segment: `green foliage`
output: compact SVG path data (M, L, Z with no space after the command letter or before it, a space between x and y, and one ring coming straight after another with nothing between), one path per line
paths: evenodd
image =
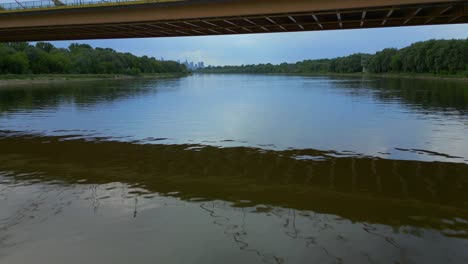
M392 68L391 66L392 64L392 58L397 55L398 51L397 49L389 48L390 49L385 49L379 52L372 56L368 62L368 70L372 72L378 73L382 73L391 72Z
M120 53L112 49L104 48L93 48L87 44L72 44L66 49L55 48L52 44L44 42L38 42L35 46L22 42L20 43L12 43L0 44L0 74L26 74L30 73L35 74L128 74L133 75L159 73L183 73L187 72L187 68L183 65L173 61L159 61L152 57L138 57L129 53Z
M284 63L278 65L264 64L252 65L230 66L209 67L200 71L205 72L234 73L342 73L357 73L365 71L376 73L420 73L468 75L468 39L463 40L431 40L423 42L414 43L408 47L398 50L393 48L385 49L372 55L359 53L348 56L330 59L306 60L292 64Z
M36 48L37 48L49 53L54 49L56 48L52 45L52 44L44 42L39 42L36 44Z
M23 52L17 52L10 55L6 56L4 63L6 70L6 72L10 73L19 74L27 73L28 67L29 67L29 63L27 55Z

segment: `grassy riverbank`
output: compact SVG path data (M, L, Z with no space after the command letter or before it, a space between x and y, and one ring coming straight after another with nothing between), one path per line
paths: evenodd
M351 76L358 77L381 78L394 78L417 79L440 80L449 80L464 81L468 82L468 76L464 75L436 75L428 73L382 73L376 74L378 73L308 73L306 74L286 74L289 75L314 76Z
M213 72L205 71L199 73L210 74L251 74L266 75L270 75L300 76L322 76L351 77L384 78L394 78L417 79L440 80L449 80L464 81L468 82L468 76L464 75L436 75L428 73L411 73L413 74L405 73L350 73L335 73L325 72L303 73L233 73Z
M116 74L14 74L0 75L0 85L28 84L39 83L59 82L76 81L83 81L106 80L112 80L139 79L154 79L175 78L189 75L186 73L156 73L154 74L128 75Z

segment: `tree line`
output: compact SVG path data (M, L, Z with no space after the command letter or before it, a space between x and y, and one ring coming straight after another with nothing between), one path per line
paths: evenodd
M187 72L187 68L183 65L174 61L159 61L152 57L144 56L139 57L129 53L121 53L109 48L94 48L87 44L72 44L67 48L58 48L50 43L43 42L39 42L34 45L23 42L18 43L8 43L0 44L0 74L122 74L131 75L161 73L182 73Z
M431 40L422 42L418 42L402 49L388 48L373 54L356 53L348 56L329 59L307 60L295 63L283 63L278 65L268 64L247 65L235 66L210 66L199 71L205 72L218 73L302 73L357 73L361 72L382 73L429 73L441 75L450 75L459 74L468 76L468 39L461 39L459 40Z

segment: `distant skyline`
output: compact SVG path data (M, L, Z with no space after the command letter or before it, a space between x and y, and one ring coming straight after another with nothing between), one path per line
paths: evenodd
M385 48L401 48L418 41L433 39L439 39L468 38L468 24L454 25L426 26L391 28L304 32L213 36L162 38L123 39L101 40L59 41L52 42L56 46L65 48L71 43L87 43L94 47L102 47L111 48L123 52L130 52L136 55L145 55L158 58L163 57L167 60L194 61L204 61L206 65L238 65L245 64L294 62L309 59L331 58L360 52L373 53Z

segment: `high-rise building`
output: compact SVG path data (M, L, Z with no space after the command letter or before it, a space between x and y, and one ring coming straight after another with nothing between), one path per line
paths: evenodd
M189 70L192 70L201 69L205 67L205 65L203 61L199 62L194 62L190 61L190 62L187 60L185 60L182 64L186 66Z

